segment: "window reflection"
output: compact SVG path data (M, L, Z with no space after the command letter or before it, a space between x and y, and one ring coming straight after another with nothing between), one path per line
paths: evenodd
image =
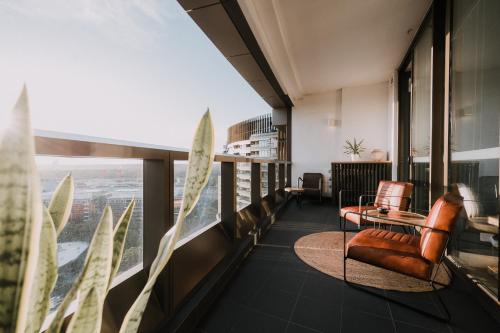
M498 233L499 209L498 205L500 140L499 131L500 121L500 41L498 37L500 30L500 24L497 16L500 11L500 2L492 0L484 0L470 1L460 0L454 2L452 46L452 82L450 120L451 125L450 140L451 159L450 168L450 181L457 184L464 201L465 214L459 222L451 249L451 258L467 270L469 274L486 288L493 295L498 298Z

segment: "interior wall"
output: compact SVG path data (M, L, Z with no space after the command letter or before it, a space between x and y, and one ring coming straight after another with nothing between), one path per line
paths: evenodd
M347 139L352 140L355 136L357 140L363 139L366 150L361 156L361 160L370 160L370 153L372 149L377 148L384 150L391 156L391 138L392 121L390 117L389 88L389 81L370 85L345 88L326 93L307 96L296 103L292 111L292 152L293 160L292 185L295 186L297 178L305 172L321 172L324 176L323 192L328 195L330 191L329 185L330 167L332 161L350 161L350 156L343 154L343 147ZM332 126L336 122L336 127Z

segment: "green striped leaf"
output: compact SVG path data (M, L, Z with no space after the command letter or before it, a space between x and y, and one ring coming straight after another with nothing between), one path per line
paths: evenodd
M39 257L37 265L36 274L32 290L29 311L29 320L25 332L28 333L39 333L50 306L50 295L55 285L57 278L57 237L55 228L49 211L44 206L43 222L41 232L41 241L39 245Z
M85 274L79 287L79 293L84 295L92 288L94 287L103 300L107 292L107 288L110 274L111 274L111 267L113 248L113 224L112 211L110 207L106 205L101 220L97 228L89 249L90 253L88 256L88 268L85 272Z
M126 209L123 213L116 225L114 229L113 236L113 253L111 274L110 276L108 288L110 288L113 279L116 275L119 269L124 249L126 237L128 232L129 226L132 219L132 215L135 207L135 200L132 200Z
M69 173L58 185L52 196L48 209L52 217L58 236L62 232L70 216L73 201L74 193L74 184L73 177Z
M102 312L103 303L96 288L91 288L79 304L67 328L66 333L99 333L101 329L102 319L101 311Z
M74 300L77 294L85 296L92 288L95 288L102 302L105 297L111 272L111 267L113 248L113 225L111 208L107 206L104 211L89 247L83 270L62 301L50 326L47 332L55 333L59 333L64 319L64 315L72 301Z
M154 285L158 277L168 262L173 252L185 219L195 206L203 189L207 183L210 175L214 156L214 132L209 111L207 110L200 122L197 128L193 141L191 152L190 152L183 198L178 218L175 224L163 237L160 243L159 250L150 270L150 274L147 283L134 303L127 313L120 329L120 333L136 333L139 327L144 312Z
M9 332L24 332L27 322L31 289L38 259L37 252L42 221L42 207L39 181L34 159L34 142L30 119L28 98L26 88L24 87L11 113L11 119L0 139L0 333Z

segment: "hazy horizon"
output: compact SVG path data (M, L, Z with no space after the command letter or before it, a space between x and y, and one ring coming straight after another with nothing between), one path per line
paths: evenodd
M185 12L176 1L146 0L77 0L69 2L62 0L0 0L0 35L2 58L0 62L0 128L3 116L12 108L24 82L29 90L33 128L183 148L189 148L198 119L210 107L216 131L216 150L220 151L226 140L227 128L234 123L268 112L272 110L236 71Z

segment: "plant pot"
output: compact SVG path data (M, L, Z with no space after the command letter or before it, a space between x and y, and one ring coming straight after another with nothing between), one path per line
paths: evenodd
M349 155L351 156L351 161L360 161L361 158L359 154L353 154Z

